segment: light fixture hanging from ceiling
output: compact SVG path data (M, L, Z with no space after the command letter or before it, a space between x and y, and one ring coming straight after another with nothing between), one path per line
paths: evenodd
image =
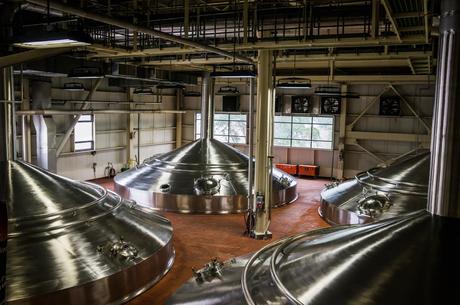
M81 32L58 32L54 31L38 32L31 31L24 35L18 37L13 44L13 45L17 47L28 48L37 48L37 49L69 47L80 47L87 46L91 45L92 41L91 37L85 33Z
M358 93L350 91L344 91L343 93L339 85L335 85L327 84L329 85L322 86L318 86L315 90L315 95L319 96L330 97L334 97L353 98L358 98L360 97Z
M246 70L235 70L231 71L213 72L209 75L213 78L256 78L256 73L252 71Z
M217 90L216 95L239 95L240 93L237 87L227 85L227 86L220 87L218 91Z
M307 78L290 77L288 78L282 78L277 81L276 86L277 89L310 89L311 87L311 80Z
M69 83L64 83L63 88L64 90L69 91L85 91L85 88L83 84L82 83L74 82L67 82Z
M294 52L294 66L293 70L292 77L280 78L277 82L275 87L278 89L309 89L312 87L311 84L311 80L307 78L297 77L295 77L296 73L296 55Z
M73 68L72 68L69 74L68 73L68 77L72 78L89 79L102 78L105 76L104 75L99 67L81 66Z
M151 87L140 87L135 89L133 93L133 94L140 95L145 95L143 96L150 95L154 95L154 93Z

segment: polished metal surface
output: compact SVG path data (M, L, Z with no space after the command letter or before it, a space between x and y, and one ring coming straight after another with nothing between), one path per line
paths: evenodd
M432 154L429 207L430 212L437 215L460 218L460 193L459 189L460 181L459 173L460 169L460 109L459 105L460 91L459 83L460 79L460 40L457 34L460 30L460 2L456 0L443 0L441 4L440 34L438 56L435 100L433 120L433 133L431 145Z
M321 205L318 213L331 224L356 224L367 223L408 213L426 208L429 176L430 158L430 152L424 152L415 156L409 157L394 163L384 168L375 168L357 175L354 179L347 180L341 183L334 183L328 186L321 193Z
M135 200L139 204L156 209L185 213L198 213L219 214L245 212L248 208L248 157L226 144L214 139L199 139L180 148L157 157L152 157L139 166L119 174L114 178L115 184L115 189L121 196ZM279 170L273 169L273 191L272 206L279 206L294 201L298 195L296 191L297 183L293 177Z
M251 256L238 257L225 263L220 276L209 281L196 281L194 277L176 291L166 304L170 305L215 304L258 304L361 305L416 305L457 304L460 300L460 296L457 291L460 284L460 279L456 276L460 270L457 244L453 243L460 228L460 220L433 216L425 211L420 211L366 225L340 226L304 233L272 243Z
M133 202L124 200L118 195L95 184L75 181L53 174L31 164L20 161L9 161L7 171L7 182L11 191L7 201L8 208L7 281L7 304L117 304L122 303L139 294L154 284L171 268L174 258L174 250L172 244L172 228L169 221L152 211L137 205Z

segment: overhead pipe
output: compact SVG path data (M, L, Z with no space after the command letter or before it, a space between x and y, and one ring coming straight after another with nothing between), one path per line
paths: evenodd
M33 115L89 115L93 114L97 115L98 114L126 114L143 113L141 114L148 113L156 113L179 114L183 114L187 112L184 110L22 110L20 111L16 111L16 116Z
M241 56L223 50L187 39L156 30L119 20L106 16L97 14L77 8L53 1L43 0L27 0L27 2L47 7L48 6L52 9L60 11L99 22L108 24L122 28L128 29L135 32L142 33L184 45L203 50L209 52L218 54L222 56L233 58L237 61L251 64L254 62L249 58Z

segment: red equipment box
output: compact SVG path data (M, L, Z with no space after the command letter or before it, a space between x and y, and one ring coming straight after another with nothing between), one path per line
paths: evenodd
M276 167L281 170L291 175L297 175L298 167L297 165L289 164L282 164L278 163L277 165L276 163Z
M298 172L299 176L317 177L319 176L319 166L311 165L299 165L298 168Z

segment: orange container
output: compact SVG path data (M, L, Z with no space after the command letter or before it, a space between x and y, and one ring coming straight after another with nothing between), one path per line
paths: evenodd
M299 176L318 177L319 175L319 166L311 165L299 165L298 168L298 172Z
M281 170L291 175L297 175L297 170L298 166L297 165L289 164L283 164L279 163L275 165L277 166L276 167Z

